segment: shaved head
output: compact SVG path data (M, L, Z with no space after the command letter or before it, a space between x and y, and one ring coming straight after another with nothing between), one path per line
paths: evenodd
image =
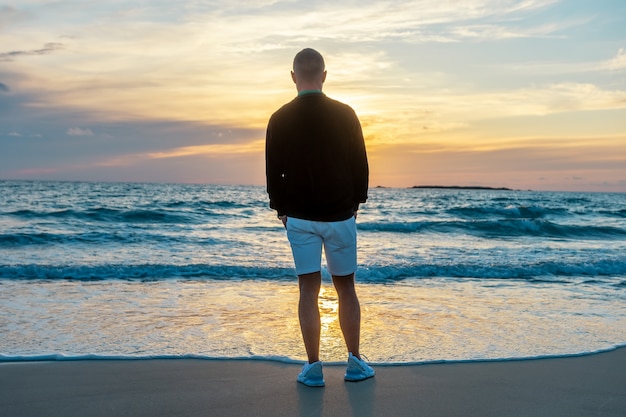
M325 69L325 65L324 60L321 54L315 50L310 48L306 48L299 52L295 57L293 63L293 70L298 79L311 82L319 79L323 76Z

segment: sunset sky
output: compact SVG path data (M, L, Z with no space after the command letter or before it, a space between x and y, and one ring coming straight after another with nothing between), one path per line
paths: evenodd
M543 190L626 191L626 0L536 0L304 1L256 0L245 1L11 0L0 4L0 179L40 179L248 184L264 184L264 138L267 119L281 105L297 94L289 74L293 57L301 48L314 47L325 56L328 74L324 93L351 105L360 116L370 157L370 186L473 185Z

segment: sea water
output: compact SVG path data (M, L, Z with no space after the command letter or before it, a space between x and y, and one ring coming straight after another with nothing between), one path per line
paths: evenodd
M264 187L252 186L14 181L0 181L0 360L102 358L204 357L209 358L256 358L299 361L305 358L297 317L298 288L284 228L269 206ZM525 358L581 354L611 349L626 344L626 194L493 190L372 188L358 215L359 249L358 289L362 310L362 350L372 363L387 364ZM325 266L319 302L322 315L321 357L327 362L344 361L346 354L337 317L337 298Z

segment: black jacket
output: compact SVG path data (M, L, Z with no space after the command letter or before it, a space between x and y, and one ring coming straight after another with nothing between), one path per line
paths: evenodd
M266 169L267 189L270 199L270 207L278 211L279 215L318 221L338 221L348 219L367 198L368 182L368 164L363 135L359 121L352 108L321 93L311 93L297 97L274 113L268 124L266 136Z

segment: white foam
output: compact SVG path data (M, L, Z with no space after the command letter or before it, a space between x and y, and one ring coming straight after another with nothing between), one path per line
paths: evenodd
M305 359L297 316L298 284L287 281L183 281L168 280L152 282L125 281L69 282L6 282L2 283L0 319L7 329L0 341L0 360L80 360L174 358L251 359L301 361ZM362 309L362 350L373 363L433 363L455 361L509 360L596 352L620 346L626 342L626 305L615 294L624 290L600 285L565 285L561 283L445 279L406 280L395 283L358 285ZM329 281L325 281L319 298L322 311L322 356L328 363L345 361L345 349L337 318L337 296Z

